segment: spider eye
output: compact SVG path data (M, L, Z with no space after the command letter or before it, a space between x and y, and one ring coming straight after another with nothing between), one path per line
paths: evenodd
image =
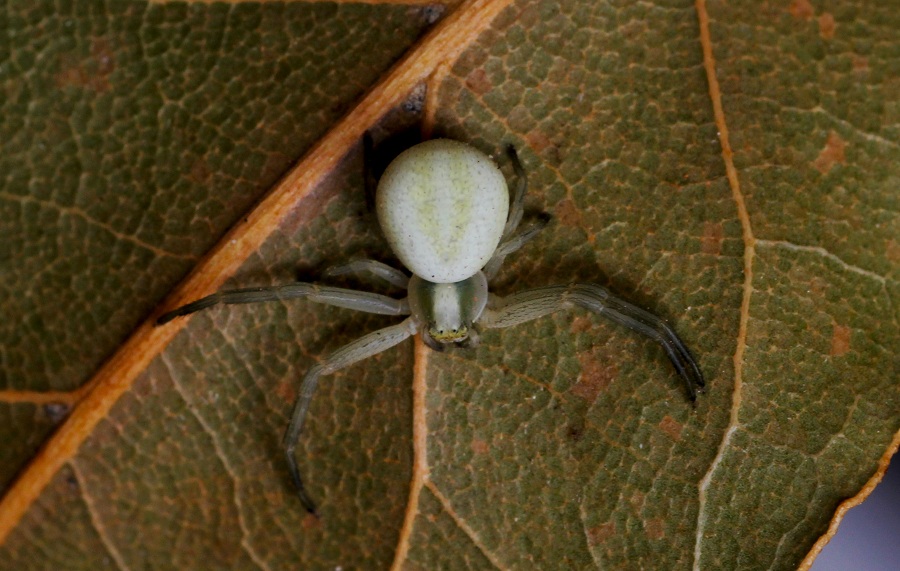
M453 343L465 340L468 336L469 333L467 325L462 325L456 328L449 329L441 328L431 325L428 330L429 336L441 343Z

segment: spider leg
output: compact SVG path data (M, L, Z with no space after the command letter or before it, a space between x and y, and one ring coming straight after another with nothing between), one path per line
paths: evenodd
M406 289L409 281L409 277L401 271L381 262L375 260L365 259L351 261L347 263L329 267L324 273L324 277L333 277L350 274L368 273L383 280L384 281L399 288Z
M507 221L503 232L501 242L509 239L515 231L521 221L524 211L524 198L527 191L527 175L521 162L513 145L508 145L506 150L511 162L518 181L508 215Z
M502 242L497 248L491 258L487 263L482 270L488 280L492 280L498 272L507 256L518 250L534 237L546 226L550 219L549 215L545 214L541 214L537 219L528 223L516 233Z
M482 270L489 281L494 278L499 270L506 256L516 251L538 234L550 220L549 214L541 214L536 221L532 221L520 230L518 228L523 217L524 209L524 198L527 191L527 175L513 145L509 145L506 150L512 164L518 180L500 243L491 258Z
M242 304L305 298L315 302L352 309L365 312L386 315L409 315L409 307L406 300L398 300L378 294L328 286L300 282L285 285L238 289L221 291L177 308L164 314L157 319L157 325L162 325L178 317L187 315L220 304Z
M398 344L417 332L414 318L408 318L401 323L368 334L339 349L311 368L302 381L300 393L294 406L291 420L283 439L283 443L289 470L301 502L307 511L318 517L315 506L303 485L295 455L295 449L301 433L309 406L320 376L332 373L368 357L372 356Z
M657 316L617 297L601 286L589 283L578 283L569 285L549 286L528 290L503 298L492 296L479 321L480 325L491 328L508 327L574 306L585 308L652 339L662 346L677 372L685 382L689 398L694 402L698 392L702 392L705 383L699 366L685 345L670 326Z

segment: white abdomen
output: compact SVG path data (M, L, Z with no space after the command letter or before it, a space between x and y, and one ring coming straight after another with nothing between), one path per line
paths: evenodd
M473 275L487 263L499 243L508 214L509 194L505 179L490 157L467 144L445 139L438 139L421 143L400 154L387 168L379 183L376 198L376 207L379 221L390 245L403 264L418 276L435 283L452 283L461 281Z

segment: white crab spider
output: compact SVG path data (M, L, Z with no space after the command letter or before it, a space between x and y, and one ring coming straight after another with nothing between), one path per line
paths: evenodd
M534 288L502 298L489 294L488 281L496 275L505 257L525 244L543 228L548 218L542 218L519 229L527 184L525 174L512 146L508 148L519 182L511 205L505 179L490 157L465 143L444 139L425 141L401 153L386 169L377 187L376 206L379 222L394 253L414 275L408 277L402 272L374 260L359 260L327 270L327 276L367 272L408 291L408 297L400 300L377 294L308 283L222 291L170 311L159 318L158 324L222 303L237 304L303 298L313 301L383 315L409 315L403 322L366 335L331 354L308 370L283 441L288 467L304 508L316 515L315 506L304 487L294 453L318 379L385 350L419 332L430 348L441 350L445 344L462 344L475 340L478 328L503 328L575 306L585 308L647 336L661 345L684 382L692 402L704 385L702 373L685 345L662 319L615 296L597 284L581 283Z

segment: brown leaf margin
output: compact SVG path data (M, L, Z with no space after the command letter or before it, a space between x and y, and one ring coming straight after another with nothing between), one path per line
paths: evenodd
M139 326L130 337L84 386L84 398L77 403L70 415L22 472L0 502L0 546L59 469L74 456L95 427L150 363L189 321L182 319L162 327L155 327L155 319L166 308L174 307L216 291L269 236L331 172L362 137L367 129L398 104L419 84L426 81L436 71L456 60L513 0L468 0L442 21L389 70L358 104L325 135L260 202L254 209L234 227L207 253L194 270L174 291L150 318Z
M704 523L703 512L706 496L705 492L717 467L718 461L729 444L732 428L738 426L738 415L741 403L743 358L745 348L750 307L750 299L753 288L753 264L756 243L734 162L720 89L717 79L706 0L695 0L695 8L697 13L704 66L709 88L709 93L719 137L726 174L737 208L745 248L743 261L744 279L737 346L733 357L735 380L730 421L715 459L700 484L700 505L696 535L694 569L698 569L701 552L702 527ZM809 571L819 554L835 535L847 511L863 503L882 480L892 458L900 447L900 431L897 431L882 457L875 472L857 494L841 502L832 517L828 529L816 542L798 567L798 571Z
M882 480L890 463L892 456L896 454L900 445L900 430L895 435L885 454L881 457L877 470L856 495L843 501L838 507L829 525L828 531L818 539L810 551L798 567L798 571L809 571L813 563L823 549L835 535L845 515L850 509L863 503Z

